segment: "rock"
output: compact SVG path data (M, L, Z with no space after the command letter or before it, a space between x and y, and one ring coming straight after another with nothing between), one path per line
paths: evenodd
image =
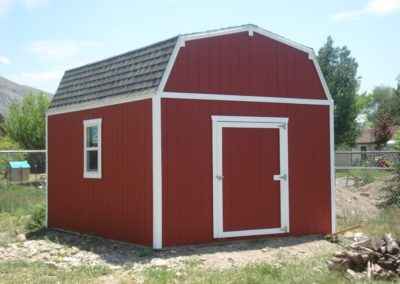
M23 233L19 234L16 236L17 241L22 242L26 241L26 237L25 234L21 234Z
M150 265L155 266L167 266L168 263L167 260L159 258L155 258L151 260Z

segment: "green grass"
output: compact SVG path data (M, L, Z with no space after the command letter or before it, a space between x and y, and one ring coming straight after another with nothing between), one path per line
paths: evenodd
M110 269L102 266L80 266L75 268L67 269L58 268L54 266L39 262L32 262L12 261L0 262L0 283L78 283L94 283L94 280L104 275L110 274Z
M382 237L383 234L391 232L395 237L400 238L400 208L386 208L381 211L377 217L364 221L360 218L363 216L352 216L350 217L337 219L338 225L338 230L344 229L351 226L361 224L360 231L368 235L376 237Z
M8 185L4 182L0 184L0 213L9 213L20 216L25 215L31 214L34 207L41 204L44 204L45 196L45 191L42 189L38 189L33 187L14 185Z
M9 185L3 181L0 181L0 245L5 245L8 243L13 242L18 234L28 232L29 228L38 228L37 224L38 220L33 220L32 216L37 216L38 206L44 206L45 192L43 189L39 189L32 187L13 185Z
M373 178L374 180L387 177L393 174L391 170L373 170L361 169L357 169L355 170L336 170L336 178L347 177L356 177L363 178L361 177L367 175Z
M327 257L312 259L295 263L278 264L274 265L264 263L258 264L253 264L242 267L219 271L215 270L211 270L205 271L199 268L194 268L178 273L177 271L165 268L150 268L144 271L144 275L145 283L159 283L163 284L170 283L211 283L215 284L244 283L272 283L348 283L342 275L338 273L328 271L326 264Z

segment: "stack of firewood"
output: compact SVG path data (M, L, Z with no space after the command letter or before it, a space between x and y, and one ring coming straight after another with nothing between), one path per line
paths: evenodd
M365 239L354 243L347 247L347 249L341 252L336 253L333 259L329 261L329 269L343 271L353 278L361 278L365 277L369 279L391 279L400 276L400 244L399 240L394 239L391 234L386 234L381 238L365 238Z

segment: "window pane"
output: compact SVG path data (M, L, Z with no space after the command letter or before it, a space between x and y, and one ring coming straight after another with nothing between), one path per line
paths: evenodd
M87 171L97 171L98 169L98 151L96 150L90 150L92 151L87 151Z
M96 126L89 126L91 127L87 127L87 147L97 147L98 145L98 127Z

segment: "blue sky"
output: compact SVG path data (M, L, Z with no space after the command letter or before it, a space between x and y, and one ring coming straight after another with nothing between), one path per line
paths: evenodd
M54 93L64 70L127 51L182 33L201 31L209 29L252 23L306 45L313 47L316 51L323 45L328 35L332 35L336 44L348 46L359 63L359 74L362 78L361 90L370 90L375 86L383 84L394 86L396 77L400 74L400 0L306 1L265 1L205 0L199 1L185 0L143 1L69 0L0 0L0 75L20 83L30 85Z

